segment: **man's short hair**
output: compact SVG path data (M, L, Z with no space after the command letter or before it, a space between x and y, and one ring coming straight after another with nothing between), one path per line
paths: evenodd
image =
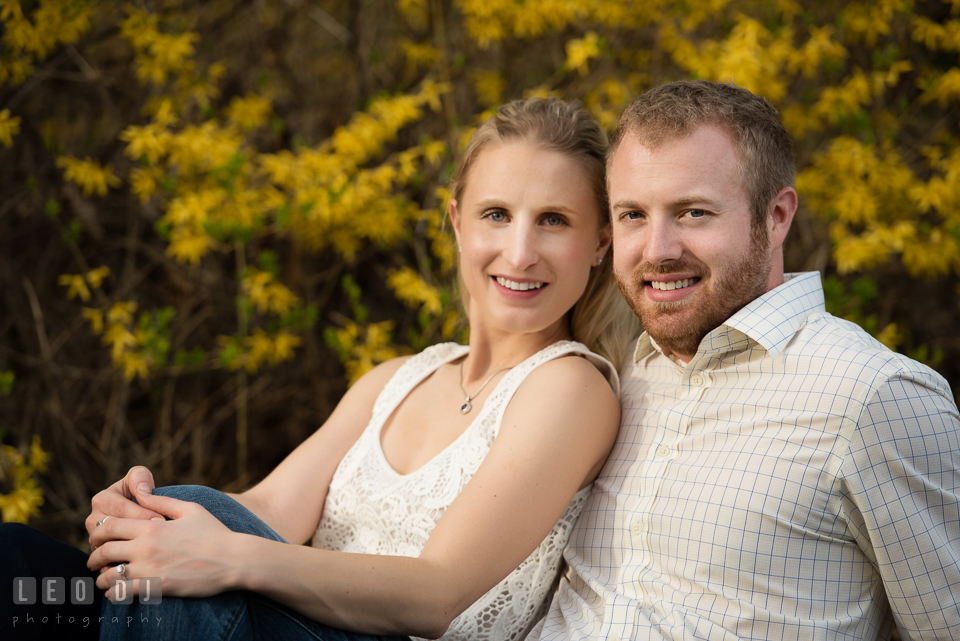
M611 142L608 157L609 167L624 136L635 135L644 147L654 149L661 143L690 135L704 125L716 125L730 134L735 144L739 161L738 173L750 201L755 225L764 224L769 204L781 189L794 184L794 166L791 142L775 107L767 100L735 85L704 81L679 81L660 86L645 93L632 103L623 114Z

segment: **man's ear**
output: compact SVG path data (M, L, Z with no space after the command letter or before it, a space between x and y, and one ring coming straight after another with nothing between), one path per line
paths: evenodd
M457 207L457 201L451 198L449 201L449 215L454 231L458 247L461 246L460 229L460 219Z
M596 250L596 257L601 260L605 257L609 250L612 243L612 225L608 223L599 231L599 241Z
M798 195L793 187L788 186L780 190L771 203L767 217L768 233L771 249L776 250L783 245L798 206Z

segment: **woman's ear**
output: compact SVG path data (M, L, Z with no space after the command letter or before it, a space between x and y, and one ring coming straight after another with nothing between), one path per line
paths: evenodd
M451 198L449 202L449 215L454 231L458 247L462 246L460 235L460 220L457 208L457 201Z

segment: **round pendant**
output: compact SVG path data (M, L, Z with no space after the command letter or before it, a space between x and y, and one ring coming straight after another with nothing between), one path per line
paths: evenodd
M466 414L470 412L472 408L471 402L467 401L461 406L460 410L462 414Z

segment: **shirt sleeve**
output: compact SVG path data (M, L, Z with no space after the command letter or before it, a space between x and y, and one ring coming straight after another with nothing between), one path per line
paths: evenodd
M843 509L854 537L879 572L898 628L904 640L948 639L960 626L960 415L945 383L923 371L901 373L882 383L867 404L851 439L849 457L843 462Z

